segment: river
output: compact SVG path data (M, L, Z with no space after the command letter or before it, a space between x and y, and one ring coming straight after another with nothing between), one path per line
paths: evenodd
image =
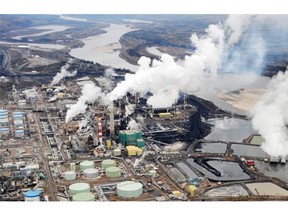
M76 58L92 61L95 63L97 63L115 68L119 68L128 69L132 71L137 71L138 67L129 63L123 59L119 57L121 46L119 41L122 35L129 32L137 30L129 27L125 25L111 24L109 27L102 29L108 32L95 36L91 36L80 40L85 44L83 47L74 49L71 50L70 55Z
M66 30L72 27L67 26L57 25L56 25L48 25L44 26L33 27L29 28L32 29L45 30L39 33L25 35L15 36L17 37L12 37L13 39L20 40L25 37L27 38L28 37L32 37L46 35L57 32L61 32Z

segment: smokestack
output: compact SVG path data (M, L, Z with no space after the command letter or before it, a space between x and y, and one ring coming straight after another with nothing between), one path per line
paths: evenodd
M102 124L101 119L102 121L101 117L98 117L98 137L100 146L102 146L102 142L103 144L102 139L103 134L102 131Z
M115 136L115 132L114 117L114 106L112 101L110 104L110 137L111 139Z

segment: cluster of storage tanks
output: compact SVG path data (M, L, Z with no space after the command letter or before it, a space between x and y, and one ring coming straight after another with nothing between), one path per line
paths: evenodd
M72 195L72 201L95 201L95 196L91 193L90 189L90 185L87 183L76 183L71 185L70 184L68 192L71 197ZM82 161L80 164L80 171L83 171L83 178L86 179L97 179L99 176L99 170L95 168L95 164L94 161ZM76 179L76 167L75 163L71 163L70 166L70 171L65 171L64 176L65 180L71 181Z
M87 183L76 183L69 186L69 190L68 192L71 197L72 195L72 201L95 201L95 197L90 191L90 185Z
M14 112L12 113L14 126L15 132L15 138L19 138L24 137L25 133L24 135L24 117L23 112Z
M108 160L104 160L101 162L101 166L102 168L105 172L107 177L110 178L116 178L121 176L121 172L120 167L119 169L116 165L116 161L115 160L107 159Z
M15 138L20 138L24 137L25 134L24 129L24 113L22 112L12 112L13 122L15 133ZM3 109L0 109L0 134L3 135L8 135L10 131L9 122L8 111Z
M125 181L117 184L117 196L125 199L140 197L143 193L143 186L141 183L132 181ZM71 197L73 201L95 201L95 197L90 191L90 185L87 183L76 183L69 186L69 190L68 192ZM115 160L110 159L106 159L101 162L101 168L105 173L107 178L116 178L121 177L121 169L117 165ZM95 163L92 161L82 161L80 164L80 169L83 173L83 179L97 179L99 176L99 169L95 168ZM65 172L64 175L65 180L71 181L76 179L76 166L72 163L70 166L70 170Z
M1 109L0 110L0 134L3 135L8 135L9 133L9 123L8 114L7 110Z

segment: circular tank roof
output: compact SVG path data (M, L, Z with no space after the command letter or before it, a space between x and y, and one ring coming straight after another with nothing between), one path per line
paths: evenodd
M76 173L73 171L67 171L63 174L68 175L74 175Z
M83 172L87 174L91 174L98 173L98 170L95 168L87 168L89 169L85 169Z
M119 189L123 191L134 191L139 190L143 187L141 183L137 182L130 181L127 181L120 183L117 185L117 189Z
M41 191L39 190L30 190L26 192L25 192L24 196L27 197L36 197L40 195L41 193Z
M116 167L110 167L106 169L106 172L119 172L120 170L120 168Z
M69 186L70 191L71 190L76 190L76 191L80 190L84 190L88 188L89 190L90 187L88 183L76 183Z
M94 165L94 162L92 161L84 161L79 164L82 166L89 166Z
M103 159L102 164L104 164L108 165L115 164L115 160L107 159L108 160L104 160Z
M73 195L73 201L93 201L95 200L95 196L91 193L87 192L87 193L85 192L83 193L79 193L75 195Z

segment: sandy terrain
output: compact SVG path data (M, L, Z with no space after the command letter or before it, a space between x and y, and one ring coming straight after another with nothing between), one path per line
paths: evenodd
M242 90L229 91L225 91L223 90L217 94L217 98L218 97L230 104L234 107L243 111L244 111L248 112L255 104L261 97L265 92L267 90L263 89L240 89Z

